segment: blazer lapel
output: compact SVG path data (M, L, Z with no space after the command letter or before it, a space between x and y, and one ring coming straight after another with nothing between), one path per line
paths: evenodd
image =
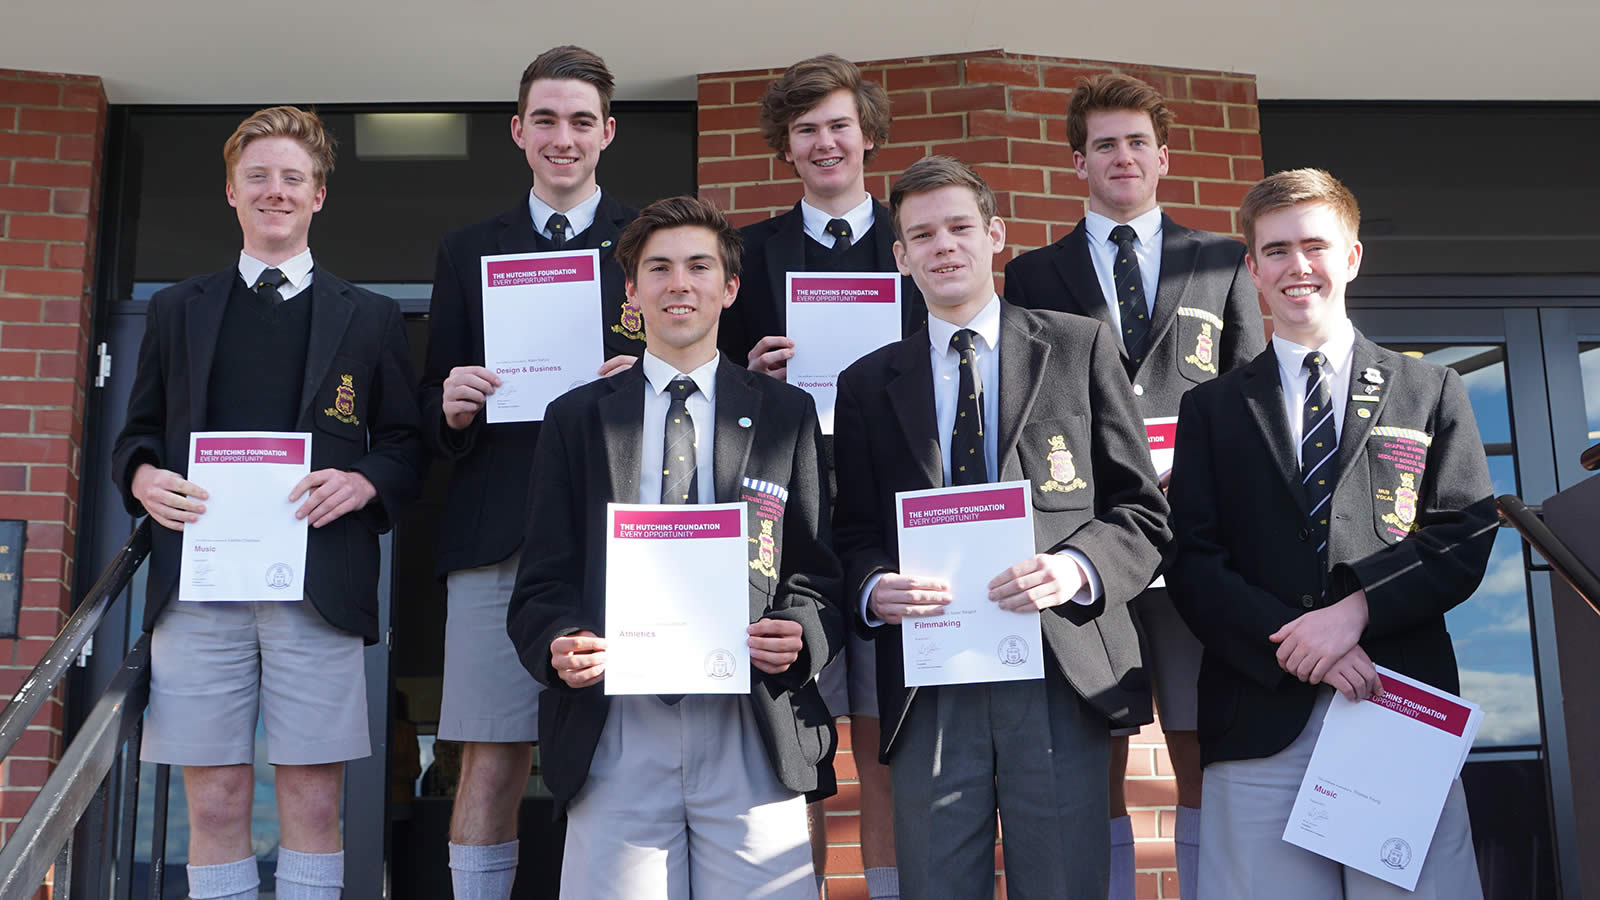
M531 212L525 195L523 201L501 217L501 229L499 235L499 252L504 253L522 253L533 252L537 247ZM472 277L478 277L476 272Z
M1310 513L1299 474L1296 454L1284 404L1283 390L1278 372L1278 363L1273 347L1269 344L1266 352L1262 353L1245 368L1243 391L1247 407L1269 450L1270 455L1277 465L1279 477L1303 513Z
M1036 398L1050 353L1049 343L1036 337L1032 325L1023 312L1007 303L1002 303L999 367L999 402L996 472L1003 481L1006 477L1006 467Z
M912 455L908 463L920 464L927 488L943 486L943 465L934 402L934 390L930 357L928 331L924 328L901 342L897 356L891 365L892 375L885 388Z
M619 203L608 193L602 193L594 221L590 227L592 231L588 245L598 251L599 263L602 269L614 255L620 234L627 221L627 217Z
M1057 249L1051 256L1066 289L1066 295L1060 311L1093 317L1107 324L1116 334L1116 324L1112 319L1090 256L1088 243L1090 239L1084 222L1080 221L1077 227L1056 245ZM1122 341L1117 340L1119 354L1126 360L1126 351Z
M1351 396L1377 397L1376 402L1347 400L1337 449L1332 463L1336 490L1345 472L1359 455L1365 446L1373 424L1378 421L1386 403L1390 387L1393 383L1393 370L1379 361L1383 350L1358 333L1353 350L1349 389ZM1368 381L1363 381L1363 375L1369 371L1377 373L1378 379L1367 378L1378 390L1367 394ZM1366 416L1360 415L1363 410L1367 412Z
M1192 280L1198 257L1199 244L1191 230L1178 225L1163 214L1162 260L1158 280L1157 294L1152 314L1152 327L1147 346L1154 347L1171 324Z
M798 202L791 211L784 215L782 225L765 244L765 248L770 294L774 301L780 333L786 329L787 285L787 273L805 271L804 254L804 231L803 216Z
M645 380L642 364L636 364L629 369L605 379L612 392L602 397L598 406L607 464L610 476L611 502L638 503L643 421Z
M721 503L738 501L740 495L739 490L746 467L756 428L760 426L761 393L752 383L754 375L723 357L717 367L713 439L713 474L715 481L715 501Z
M204 430L207 406L206 398L216 346L225 309L237 269L231 269L214 274L203 284L200 294L192 298L187 307L188 368L190 380L190 414L194 431Z
M354 301L348 296L349 286L318 268L311 286L311 319L305 370L299 412L302 417L311 405L331 366L355 310Z

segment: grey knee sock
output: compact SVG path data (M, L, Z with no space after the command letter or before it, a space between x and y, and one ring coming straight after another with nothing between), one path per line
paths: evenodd
M1179 885L1179 896L1185 900L1192 900L1196 895L1199 855L1201 810L1195 808L1180 806L1176 810L1175 837L1175 851Z
M1123 816L1110 820L1110 865L1109 900L1132 900L1135 896L1135 872L1136 868L1134 838L1130 816Z
M455 900L509 900L514 884L519 855L519 840L493 845L468 845L449 843L449 863Z
M872 867L865 869L865 875L869 896L873 900L899 900L900 893L897 867Z
M190 897L194 900L257 900L259 887L259 876L255 857L250 857L229 863L205 866L186 865Z
M339 900L342 891L344 871L344 852L326 853L305 853L280 847L276 874L276 896L281 900Z

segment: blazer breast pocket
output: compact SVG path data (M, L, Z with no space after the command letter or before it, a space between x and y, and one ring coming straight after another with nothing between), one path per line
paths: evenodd
M1080 414L1030 423L1023 428L1017 446L1023 472L1032 485L1033 506L1040 511L1083 509L1092 506L1093 492L1090 455L1091 450L1086 418Z
M1201 383L1215 378L1219 373L1217 361L1221 351L1221 340L1224 324L1222 319L1209 311L1194 307L1179 307L1176 311L1176 369L1190 382Z
M1421 430L1381 425L1373 427L1369 436L1367 449L1373 494L1374 527L1379 537L1391 544L1399 542L1418 528L1420 496L1426 469L1428 451L1431 446L1431 435Z
M365 436L372 368L369 364L347 357L335 358L312 402L312 418L319 429L331 435L354 441L362 440Z

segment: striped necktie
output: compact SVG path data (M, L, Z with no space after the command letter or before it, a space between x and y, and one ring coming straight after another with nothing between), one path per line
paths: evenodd
M1337 448L1337 432L1325 356L1320 352L1311 352L1305 357L1304 366L1308 373L1302 419L1302 437L1300 450L1303 485L1311 509L1309 530L1316 544L1320 561L1326 562L1334 474L1328 464Z

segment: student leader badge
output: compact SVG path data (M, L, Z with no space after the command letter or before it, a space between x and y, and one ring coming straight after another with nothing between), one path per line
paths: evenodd
M1076 470L1071 451L1066 448L1064 436L1056 435L1049 437L1050 452L1047 457L1051 479L1039 486L1042 492L1068 492L1086 487L1088 483L1077 477Z
M352 374L340 374L341 382L336 389L334 406L323 410L324 414L346 424L359 425L359 418L355 415L356 407L356 396Z

